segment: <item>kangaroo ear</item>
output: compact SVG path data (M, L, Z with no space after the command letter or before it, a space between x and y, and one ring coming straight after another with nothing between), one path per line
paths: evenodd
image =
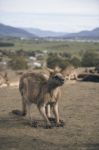
M57 65L54 69L54 72L58 73L62 71L62 69L58 66Z
M50 76L51 76L56 72L52 69L48 68L47 69L50 74Z
M49 68L46 69L51 73L54 73L54 70Z

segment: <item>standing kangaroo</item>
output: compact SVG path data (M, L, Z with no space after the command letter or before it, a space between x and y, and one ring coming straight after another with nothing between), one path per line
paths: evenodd
M46 128L50 128L52 127L51 123L49 119L50 115L50 106L52 107L56 122L56 126L61 126L62 124L62 122L59 117L58 105L58 101L61 95L60 85L61 87L64 83L64 78L62 74L58 71L56 70L52 70L52 69L48 71L50 71L50 75L48 79L45 78L43 74L37 73L29 73L23 74L20 80L19 89L20 92L22 97L22 115L26 115L28 112L30 122L31 122L33 126L33 124L31 116L30 109L32 103L36 104L40 112L44 118L46 122Z
M9 81L8 74L6 71L4 74L0 73L0 86L3 86L1 85L6 84L8 87L10 85Z

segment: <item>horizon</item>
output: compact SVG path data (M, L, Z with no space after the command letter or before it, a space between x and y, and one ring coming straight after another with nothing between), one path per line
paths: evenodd
M69 33L78 33L84 31L91 31L95 29L99 28L99 26L89 30L88 29L84 30L81 30L77 32L70 32L60 31L56 31L48 29L44 29L32 27L16 27L11 25L5 24L1 22L0 23L1 24L7 26L16 28L25 30L28 29L36 29L34 30L38 29L37 30L45 31L46 33L46 31L50 32L63 33L64 34L65 33L69 34L67 33L71 34ZM27 32L29 32L28 30ZM30 33L31 33L31 32L30 31Z
M92 30L98 27L99 27L99 10L98 5L99 7L99 1L97 0L71 0L67 1L69 0L8 0L10 1L5 0L1 0L0 3L0 22L3 24L15 27L22 28L35 28L43 30L58 32L65 32L69 33L74 32L79 32L83 30Z

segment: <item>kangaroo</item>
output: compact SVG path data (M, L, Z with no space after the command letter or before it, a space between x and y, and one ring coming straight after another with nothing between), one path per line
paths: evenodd
M73 79L78 80L77 70L71 65L70 65L66 67L63 71L65 75L65 79L69 80Z
M61 72L57 71L57 69L51 70L53 69L49 69L50 74L48 80L43 74L39 73L27 73L23 74L21 78L20 77L19 89L22 99L22 114L24 117L27 113L28 114L30 123L35 127L35 123L34 126L33 124L30 111L31 109L31 105L32 103L36 104L38 109L45 120L46 122L46 128L51 128L52 126L52 125L49 118L50 116L50 107L52 107L56 122L56 126L62 126L62 123L64 123L60 120L58 108L58 102L60 98L61 94L61 92L60 88L64 83L64 78Z
M10 85L7 72L5 72L4 75L1 73L0 74L0 86L3 86L1 85L6 84L8 87Z

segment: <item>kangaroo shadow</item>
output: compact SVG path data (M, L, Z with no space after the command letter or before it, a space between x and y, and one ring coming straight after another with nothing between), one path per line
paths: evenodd
M24 128L22 127L27 126L33 128L46 128L45 124L46 124L44 120L39 118L33 118L33 122L36 122L37 126L35 126L31 125L30 121L29 120L28 121L26 117L21 115L15 114L13 114L13 111L8 113L10 114L4 117L0 117L0 128ZM54 127L56 126L56 125L54 117L53 120L50 120L53 128ZM19 113L22 111L17 112Z

